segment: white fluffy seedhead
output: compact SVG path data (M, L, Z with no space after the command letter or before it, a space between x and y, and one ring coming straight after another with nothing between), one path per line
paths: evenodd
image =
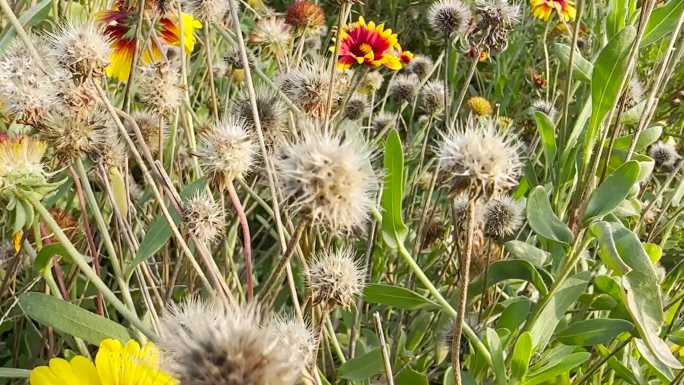
M147 106L148 110L160 116L164 116L170 113L180 106L183 96L179 70L176 64L161 62L144 67L142 73L139 84L139 96L142 102Z
M279 83L281 89L286 96L300 109L313 117L319 118L323 118L327 112L328 98L328 94L331 87L330 77L324 64L318 61L312 61L310 62L305 62L298 67L287 72L280 76ZM347 89L339 76L333 87L332 111L338 105Z
M91 77L95 77L104 75L104 70L109 63L109 58L111 50L110 45L106 37L99 30L94 23L88 23L77 25L67 23L62 26L54 33L49 36L51 52L57 63L70 73L73 77L82 81Z
M428 20L432 28L435 32L444 36L448 36L457 33L462 34L466 32L469 26L472 16L470 8L463 2L459 0L440 0L432 5L428 12Z
M438 150L442 168L447 174L447 181L452 183L465 181L470 182L475 182L482 187L496 190L513 188L516 184L520 173L521 164L519 156L519 144L513 136L498 132L495 121L488 119L481 119L477 120L469 119L465 126L442 133L442 141Z
M304 342L298 341L305 333L300 330L294 330L295 322L275 321L254 304L248 305L225 304L217 302L204 303L197 300L191 300L185 304L173 307L161 320L161 336L159 345L168 360L168 369L185 385L270 385L274 384L293 385L298 381L307 361L306 352L301 351L298 345Z
M551 120L555 120L557 114L557 110L554 105L550 102L543 99L538 99L533 101L530 110L531 113L538 112L542 112L548 116Z
M427 114L433 116L437 116L443 113L445 106L445 102L444 98L445 94L444 83L438 80L431 80L426 83L421 90L420 95L420 105L422 110Z
M284 105L277 94L266 87L261 86L256 88L256 101L260 124L264 134L265 138L269 143L276 142L281 138L283 126L286 118L286 110ZM247 92L246 92L238 98L233 105L232 111L234 116L245 121L248 127L254 129L255 124L251 101Z
M334 232L354 230L364 224L374 203L373 197L378 185L377 178L370 164L371 153L366 144L358 140L313 131L303 133L301 140L282 145L275 163L281 188L288 202L291 212L301 215L314 224L321 225Z
M346 308L352 306L356 298L363 290L365 279L365 269L359 265L355 258L353 251L349 247L339 251L322 253L317 256L315 262L309 267L308 274L308 281L314 303L323 305L331 309L338 307Z
M417 89L420 82L417 76L412 74L408 75L404 74L396 77L389 85L389 95L397 104L406 103L411 103L416 95Z
M189 10L192 15L205 22L216 22L222 19L229 9L229 2L226 0L187 0L187 5Z
M431 72L434 66L434 63L431 58L423 55L418 55L414 58L413 58L406 68L409 73L415 74L420 80L425 79Z
M511 197L507 195L494 196L489 200L484 208L484 233L488 236L497 239L504 239L513 235L521 226L523 222L523 212L524 208L521 202L515 200Z
M219 238L223 232L225 225L225 217L221 208L208 193L203 192L196 195L184 203L184 220L188 227L190 233L206 244L210 244Z
M675 165L681 158L674 144L670 142L659 141L650 147L649 152L649 156L654 159L656 167L663 169L672 169Z
M40 135L49 145L60 160L67 163L87 155L95 155L99 148L104 142L109 131L113 129L110 117L104 109L98 108L85 114L81 114L59 109L52 111L40 126Z
M242 119L226 118L201 137L198 153L199 161L204 170L220 184L228 183L241 178L248 173L255 160L257 152L257 146L249 132L246 122Z

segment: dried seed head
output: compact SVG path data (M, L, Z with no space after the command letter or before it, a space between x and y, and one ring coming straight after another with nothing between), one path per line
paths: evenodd
M470 198L467 193L463 192L453 198L451 213L453 217L453 222L459 226L459 230L467 231L468 221L468 207ZM475 201L475 214L474 218L475 228L480 228L484 223L484 204L480 198Z
M543 99L538 99L533 102L530 108L530 112L533 113L538 112L542 112L548 116L551 120L555 120L557 115L557 110L553 104Z
M166 132L166 124L163 118L148 111L136 111L131 115L140 130L140 131L147 146L152 154L158 154L160 146L160 135L165 138ZM136 138L133 127L129 122L125 122L127 126L130 138Z
M224 56L224 60L227 65L233 69L244 69L240 48L234 48L230 50ZM250 50L246 51L247 55L247 61L251 69L256 61L256 59Z
M513 136L508 136L497 131L495 121L488 119L475 120L471 119L461 129L453 129L443 135L442 142L438 151L443 169L448 171L447 182L460 186L462 182L475 182L484 187L490 187L495 190L512 188L516 183L520 172L521 164L519 157L519 145Z
M428 12L428 19L431 26L435 32L444 36L449 36L455 33L464 34L467 30L471 20L472 16L470 8L460 0L441 0L432 5Z
M375 133L381 133L387 131L392 128L396 125L397 115L386 111L382 111L374 117L372 124L372 128Z
M374 71L368 73L364 79L362 79L361 83L358 88L357 92L367 95L371 95L376 92L381 88L384 81L383 75L378 71Z
M204 192L196 195L184 203L184 220L188 227L189 232L197 238L206 244L210 244L217 240L222 235L225 224L225 219L224 214L221 208L208 193Z
M628 109L635 106L644 100L645 91L643 83L636 77L632 77L627 85L627 89L624 96L626 98L625 102Z
M523 207L522 203L513 199L507 195L492 197L487 203L484 209L484 231L486 235L495 239L502 240L511 236L519 229L523 222Z
M250 43L260 46L269 54L281 59L287 53L287 49L291 38L290 30L290 26L286 24L283 18L273 17L266 17L257 21L256 25L249 38Z
M202 135L198 152L199 162L207 174L213 178L220 185L224 186L236 179L240 179L249 171L255 160L257 152L257 146L250 136L246 123L240 119L226 118L208 132Z
M354 94L348 101L345 107L344 114L345 118L353 121L358 120L365 116L369 108L366 98L358 94Z
M325 13L323 9L320 5L308 0L297 0L287 8L286 23L296 28L309 29L315 29L325 25Z
M66 79L58 83L58 104L57 109L64 111L69 114L78 115L86 115L93 112L101 103L96 91L91 82L75 82L71 79Z
M419 82L418 78L414 75L398 75L390 84L389 95L394 102L398 104L407 103L411 103L416 95L417 89Z
M347 308L354 304L356 296L362 292L365 280L365 270L356 262L352 249L346 248L336 252L329 252L320 254L316 257L316 261L309 267L308 274L308 281L314 302L322 305L330 309L339 307Z
M467 103L471 110L477 115L482 117L491 116L493 113L493 108L490 102L486 98L478 96L475 96L468 99Z
M115 168L122 170L126 162L127 156L127 152L126 148L120 139L113 126L104 137L102 143L98 145L98 149L94 155L95 160L101 164L105 170L109 170Z
M185 304L173 307L161 320L161 331L160 348L168 359L169 370L185 385L270 385L274 384L293 385L298 381L307 362L306 352L299 349L300 341L293 341L302 336L303 332L298 330L299 336L284 333L293 333L294 322L275 321L267 314L263 314L259 307L253 304L248 305L226 304L217 302L207 303L191 300Z
M275 163L283 193L287 199L292 212L303 215L308 221L325 226L331 231L349 231L363 225L374 202L373 196L377 186L377 179L370 163L370 151L362 141L312 131L304 133L300 142L286 143L281 147L278 158Z
M674 143L668 142L659 141L650 147L649 153L650 157L654 159L656 167L669 170L674 168L674 167L681 157L678 153Z
M220 21L229 9L229 2L225 0L187 0L187 7L192 15L205 22L216 22Z
M256 87L256 101L260 124L266 140L270 143L274 142L280 139L282 135L282 130L285 119L286 110L278 95L265 87ZM252 105L248 94L246 92L233 104L233 114L238 118L244 121L250 129L255 129L255 125L253 117Z
M104 109L98 108L87 114L70 114L65 111L53 111L47 118L44 124L41 125L40 136L55 152L58 159L67 164L88 155L96 155L99 144L102 144L108 131L112 129L109 116Z
M284 346L286 346L293 350L295 354L303 359L307 364L312 360L316 344L316 340L309 326L294 318L278 316L273 319L272 326L275 332L279 337Z
M180 106L183 96L178 68L173 64L164 62L160 62L146 67L143 70L139 85L139 95L142 101L148 108L152 112L157 115L164 116L170 113Z
M107 39L98 29L94 23L87 23L80 25L66 24L60 27L58 31L50 35L50 44L51 52L58 64L71 74L79 82L84 81L91 77L100 77L104 75L104 71L109 63L110 51L110 45Z
M35 37L31 37L34 46L41 56L47 59L47 63L41 63L46 67L51 69L49 75L41 69L41 65L29 53L20 39L16 39L0 57L0 107L10 116L22 123L35 126L43 120L50 109L58 100L58 83L68 76L51 62L44 42Z
M521 11L519 5L511 4L506 0L478 0L475 5L475 23L468 36L469 41L471 45L487 52L502 52L507 48L510 32L520 20Z
M420 97L421 108L427 115L436 116L442 114L445 106L444 93L445 93L444 84L442 81L433 80L427 82L421 90Z
M431 58L423 55L416 55L413 59L408 65L406 69L411 73L416 75L421 80L425 79L431 72L433 68L434 64Z
M295 105L305 112L316 118L324 118L327 111L328 99L328 95L330 88L330 75L324 71L325 67L322 63L316 62L305 62L298 68L290 71L281 76L279 83L282 91ZM332 89L333 93L333 104L332 112L336 110L346 91L343 80L339 77Z

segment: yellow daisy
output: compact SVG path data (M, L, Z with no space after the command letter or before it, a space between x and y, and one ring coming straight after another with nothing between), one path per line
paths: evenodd
M576 10L575 3L570 0L531 0L531 7L533 16L544 21L548 21L551 15L555 10L559 15L564 21L574 20L576 16Z

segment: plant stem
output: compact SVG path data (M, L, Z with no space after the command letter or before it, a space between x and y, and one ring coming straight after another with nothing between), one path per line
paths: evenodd
M375 312L373 315L375 322L375 326L380 342L383 361L385 372L386 377L388 385L394 385L393 373L392 370L389 352L388 351L383 330L382 323L379 313Z
M231 180L227 185L228 194L239 221L242 229L243 239L243 248L245 268L247 298L251 301L254 293L253 286L252 257L252 253L250 231L248 221L243 207Z

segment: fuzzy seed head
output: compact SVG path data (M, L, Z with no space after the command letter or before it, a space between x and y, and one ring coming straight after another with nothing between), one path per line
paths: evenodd
M180 106L183 97L183 93L180 84L180 75L177 66L169 63L160 62L146 67L143 70L139 85L139 95L143 103L147 106L148 110L160 116L164 116L170 113Z
M233 48L226 53L224 57L225 63L232 69L244 69L243 61L242 60L241 51L237 48ZM247 61L251 69L252 68L256 60L254 56L251 51L247 51Z
M204 22L216 22L220 21L229 9L229 3L225 0L188 0L187 5L190 12L195 17Z
M199 161L205 172L221 185L225 185L243 177L248 172L255 161L257 150L257 146L250 135L247 125L243 119L226 118L208 132L202 135L198 152Z
M140 131L147 146L152 154L158 154L160 146L160 135L165 138L166 132L166 124L164 119L149 111L136 111L130 115L135 121ZM124 122L128 127L129 136L135 139L136 137L133 127L129 122Z
M184 220L188 227L189 232L203 242L208 245L214 242L222 235L225 224L225 218L221 208L208 193L203 192L196 195L184 203Z
M284 74L280 79L280 87L283 92L295 105L308 114L315 118L324 118L327 112L328 100L328 93L330 89L330 75L324 70L325 66L321 63L317 62L306 62L299 67ZM338 77L333 88L333 102L332 111L334 112L344 96L347 89L345 85L342 77Z
M365 116L369 107L366 98L358 94L354 94L349 100L346 104L344 114L345 118L353 121L358 120Z
M365 144L358 140L315 132L304 133L301 141L284 144L280 149L278 158L274 163L278 171L279 183L293 213L302 215L314 224L321 225L333 232L346 232L360 227L366 222L368 213L374 202L373 196L378 183L370 163L370 152Z
M325 13L323 9L320 5L308 0L297 0L287 8L286 23L296 28L308 29L321 27L325 25Z
M264 314L257 305L222 304L217 301L208 303L192 300L182 305L173 307L161 320L161 331L160 348L168 359L169 370L185 385L270 385L274 384L293 385L298 381L307 363L306 351L302 351L298 348L302 341L294 341L305 333L300 330L294 335L295 322L285 321L275 321L268 314Z
M51 52L55 58L57 63L73 76L73 78L81 82L91 77L100 77L104 75L104 71L108 64L111 50L109 42L105 36L100 32L94 23L88 23L80 25L65 24L56 32L49 36Z
M440 0L432 5L428 12L428 19L431 26L435 32L444 36L449 36L455 33L464 34L467 30L472 17L471 10L466 4L459 0Z
M261 46L270 54L278 58L282 58L286 53L291 38L290 27L283 18L273 17L267 17L259 20L256 25L255 29L251 33L249 39L250 43Z
M105 170L109 170L115 168L122 170L127 160L127 150L126 148L112 127L108 133L104 137L103 141L99 145L93 158L102 165Z
M284 346L290 347L293 351L307 363L311 361L313 357L316 340L309 326L295 318L278 316L273 319L272 325L276 333L280 338Z
M316 257L316 261L309 267L308 274L308 281L315 304L321 304L330 309L333 309L338 307L347 308L354 304L356 296L360 295L363 289L365 280L365 271L356 260L352 250L348 248L335 252L329 252L320 254Z
M431 72L433 68L434 64L431 58L423 55L418 55L413 58L413 60L408 64L407 69L410 73L415 74L418 78L422 80L426 78Z
M442 114L445 106L444 94L445 90L443 81L432 80L427 82L421 90L420 97L421 108L427 115L436 116Z
M502 52L507 48L510 32L520 21L521 13L519 5L511 4L506 0L478 0L475 5L475 23L468 36L471 45L482 49L486 52Z
M493 108L490 102L486 98L478 96L475 96L468 99L467 103L471 110L477 115L483 117L491 116L493 113Z
M502 240L511 236L520 228L523 222L523 205L518 201L507 195L492 197L484 207L484 231L486 235L495 239Z
M447 179L453 185L458 185L462 182L475 182L483 187L489 187L495 189L507 189L516 185L520 172L521 164L519 156L519 145L514 137L497 132L495 120L481 119L476 121L471 119L461 129L453 129L442 135L442 142L438 150L443 168L449 172Z
M650 157L654 159L656 167L663 169L669 170L674 168L674 167L681 157L678 153L674 143L668 142L659 141L650 147L649 153Z
M627 89L624 97L626 98L625 102L628 109L635 106L644 100L645 91L643 83L636 77L632 77L627 85Z
M71 79L66 79L58 83L58 104L56 109L64 111L68 114L79 115L86 115L91 113L101 105L100 100L94 87L90 82L75 82Z
M361 82L357 91L358 92L369 96L378 91L382 86L384 82L384 78L382 74L378 71L372 71L374 72L369 72L366 76Z
M389 94L393 101L398 104L407 103L411 103L416 96L417 88L419 81L416 75L400 75L395 78L390 85Z
M110 122L109 116L104 110L99 108L85 115L75 114L70 114L65 111L58 111L52 112L46 120L45 124L41 126L40 135L43 140L54 150L58 159L65 163L69 163L74 160L79 159L87 155L93 155L97 152L99 144L102 144L108 131L112 129Z
M282 131L286 116L286 110L284 105L279 98L277 94L264 87L256 87L256 101L260 124L265 136L266 141L271 143L279 140L282 135ZM243 120L250 129L256 129L252 107L249 96L246 92L233 104L233 114L239 119Z
M391 112L382 111L373 118L372 128L375 133L380 133L388 130L392 128L396 125L397 116Z
M533 102L529 110L533 113L537 112L541 112L547 115L551 120L555 120L557 114L557 110L553 104L543 99L538 99Z

